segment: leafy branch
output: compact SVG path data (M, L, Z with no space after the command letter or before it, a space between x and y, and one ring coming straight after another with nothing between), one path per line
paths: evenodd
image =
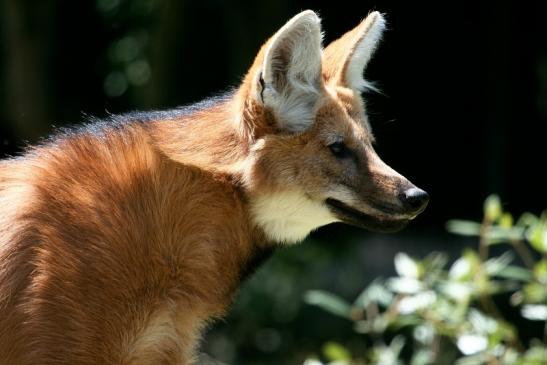
M325 344L322 359L308 359L304 365L322 364L320 360L333 364L371 364L396 365L405 363L403 357L411 365L440 364L473 365L537 365L546 364L547 354L547 211L539 217L527 212L515 222L511 214L503 211L499 197L492 195L484 202L484 216L481 222L454 220L447 222L447 230L455 234L478 237L478 250L468 248L449 266L447 254L433 253L420 260L411 257L404 253L398 253L395 258L396 277L374 280L351 304L334 294L321 291L311 291L306 294L306 301L336 315L352 321L356 332L364 335L373 345L356 354L352 354L343 345L332 342ZM511 305L518 308L524 321L544 321L545 331L525 345L514 325L506 319L496 304L502 294L509 294ZM509 248L502 255L490 257L490 247L504 244ZM402 356L404 348L411 349L411 356ZM523 264L514 263L517 256Z

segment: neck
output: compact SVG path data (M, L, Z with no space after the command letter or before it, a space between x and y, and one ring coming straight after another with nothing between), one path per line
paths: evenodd
M252 194L247 189L256 190L249 183L249 166L253 165L252 143L257 137L266 132L264 127L254 121L253 116L261 113L254 103L246 102L246 89L238 92L225 98L206 101L191 107L190 112L175 118L158 120L148 125L149 131L156 147L170 160L186 165L190 165L213 174L218 181L230 184L231 188L238 192L246 207L250 225L254 226L253 235L254 246L261 251L277 242L292 243L301 241L313 230L319 226L333 222L332 215L320 209L309 199L301 193L289 191L276 194ZM251 266L257 266L252 263L247 263ZM258 257L264 256L259 252Z
M249 145L238 129L238 113L234 96L230 96L207 100L189 108L188 112L177 118L160 120L150 124L150 133L156 145L162 153L172 160L187 165L192 165L210 172L234 175L241 175L241 166L248 153Z

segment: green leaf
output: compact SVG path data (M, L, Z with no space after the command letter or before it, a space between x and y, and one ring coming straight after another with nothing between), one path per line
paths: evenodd
M412 314L408 315L398 316L391 319L391 323L389 324L391 328L398 329L405 327L411 327L416 326L423 323L423 319L420 316Z
M466 248L463 252L462 257L469 261L471 269L472 274L475 274L479 268L481 264L481 260L478 253L474 249Z
M329 341L323 347L323 353L329 361L351 361L351 355L349 351L343 346L337 342Z
M380 280L375 280L360 294L354 302L352 306L359 308L365 308L373 302L375 302L385 307L389 305L393 300L393 294L387 289L385 287Z
M509 229L513 226L513 221L514 223L513 217L510 213L506 212L505 213L504 212L500 218L499 223L499 224L502 228Z
M455 365L482 365L487 364L487 358L488 360L487 354L483 353L479 353L477 354L472 355L468 356L465 356L457 360L454 364Z
M446 296L455 301L462 303L466 303L470 300L473 289L472 285L469 283L465 283L454 281L450 281L440 286L442 291Z
M519 363L519 365L545 365L545 360L547 357L547 347L540 343L534 345L526 351L526 352Z
M505 270L508 266L513 260L514 256L512 252L506 251L501 255L497 257L489 259L484 263L486 270L489 275L496 275Z
M542 259L542 260L535 264L533 271L535 277L540 283L547 284L547 259Z
M431 351L422 349L418 349L411 358L410 365L425 365L430 364L430 360L432 356Z
M528 282L532 280L533 276L531 271L522 267L513 265L507 265L503 270L493 274L497 277Z
M448 261L448 258L446 254L441 252L432 252L425 257L421 262L422 270L426 272L429 277L432 272L437 272L443 269Z
M525 234L525 228L523 227L504 228L495 226L493 226L486 232L489 245L502 243L506 243L512 240L520 240L524 238Z
M495 332L498 328L498 324L495 319L476 309L473 308L469 310L468 319L469 323L473 326L474 333L479 334L490 334Z
M399 354L404 344L404 338L401 336L396 336L388 347L380 345L374 347L371 356L372 360L372 364L379 365L402 365L402 361L399 359Z
M502 357L502 364L513 365L517 364L517 360L521 357L520 354L515 349L511 348L507 348L504 353Z
M541 253L547 253L547 228L542 224L539 223L534 226L528 231L528 239L532 247Z
M400 252L395 255L394 263L395 261L395 268L398 275L402 277L406 277L418 279L420 275L420 269L418 263L406 254L401 252Z
M396 335L392 340L389 346L396 359L398 357L402 350L406 341L404 337L400 335Z
M406 296L400 300L398 304L397 309L400 314L406 315L411 314L424 309L432 306L435 302L437 298L437 294L431 290L421 292L415 295Z
M484 215L487 220L491 222L496 222L501 216L503 212L499 196L495 195L491 195L486 198L484 205Z
M533 282L528 284L523 288L524 300L525 303L544 303L547 299L547 289L544 285L537 283Z
M530 305L526 305L521 309L521 313L523 317L530 320L541 321L547 321L547 305L539 304L534 305L528 304Z
M325 365L320 361L318 360L313 358L309 358L304 361L303 365Z
M387 284L389 288L393 291L398 293L409 294L414 294L419 292L425 289L425 287L422 282L413 278L405 277L395 277L397 278L392 278L388 280Z
M463 281L472 278L472 264L470 260L465 257L461 257L455 261L452 265L449 271L449 277L454 280Z
M361 333L369 333L382 334L390 324L388 316L384 313L377 316L372 319L366 320L362 320L355 322L354 328L356 332ZM394 317L397 319L398 317Z
M488 340L486 336L478 334L470 333L465 333L457 337L457 346L460 351L465 355L473 355L481 352L487 349L488 345Z
M481 224L472 221L462 220L449 220L446 225L446 229L451 233L466 236L479 236L481 232Z
M539 219L536 215L526 212L521 215L516 224L516 226L528 227L531 226L536 225L539 220Z
M316 290L311 290L306 293L304 299L309 304L315 305L332 314L342 317L346 318L350 318L351 307L345 300L338 296L334 294L322 291Z
M413 333L413 338L417 341L425 345L431 345L435 336L436 332L434 327L430 324L428 323L424 323L414 328Z

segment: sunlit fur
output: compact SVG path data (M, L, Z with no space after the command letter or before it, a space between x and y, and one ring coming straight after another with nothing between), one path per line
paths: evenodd
M240 87L233 92L184 109L113 116L101 121L92 120L88 126L62 132L18 157L0 162L0 365L103 364L191 364L200 334L209 322L225 313L241 280L279 243L298 241L320 226L339 220L325 202L331 197L367 214L379 226L413 218L399 209L397 192L409 182L382 162L374 152L372 136L360 94L351 80L364 70L353 70L351 64L364 68L380 36L366 29L379 29L381 14L373 13L362 24L322 51L319 18L309 10L295 17L263 46ZM336 159L328 145L341 138L354 153L353 159Z

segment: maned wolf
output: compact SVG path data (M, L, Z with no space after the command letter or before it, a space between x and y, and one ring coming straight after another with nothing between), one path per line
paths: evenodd
M188 364L192 361L196 343L205 324L224 314L247 270L274 246L298 242L315 228L334 222L344 222L374 230L393 231L403 227L427 206L428 196L380 160L373 148L374 140L360 93L367 85L362 76L384 29L385 20L377 11L370 14L362 23L322 50L320 19L313 11L304 11L290 20L262 47L240 87L232 94L183 109L108 117L107 121L93 121L85 128L63 132L41 145L30 149L21 157L0 161L0 364Z

